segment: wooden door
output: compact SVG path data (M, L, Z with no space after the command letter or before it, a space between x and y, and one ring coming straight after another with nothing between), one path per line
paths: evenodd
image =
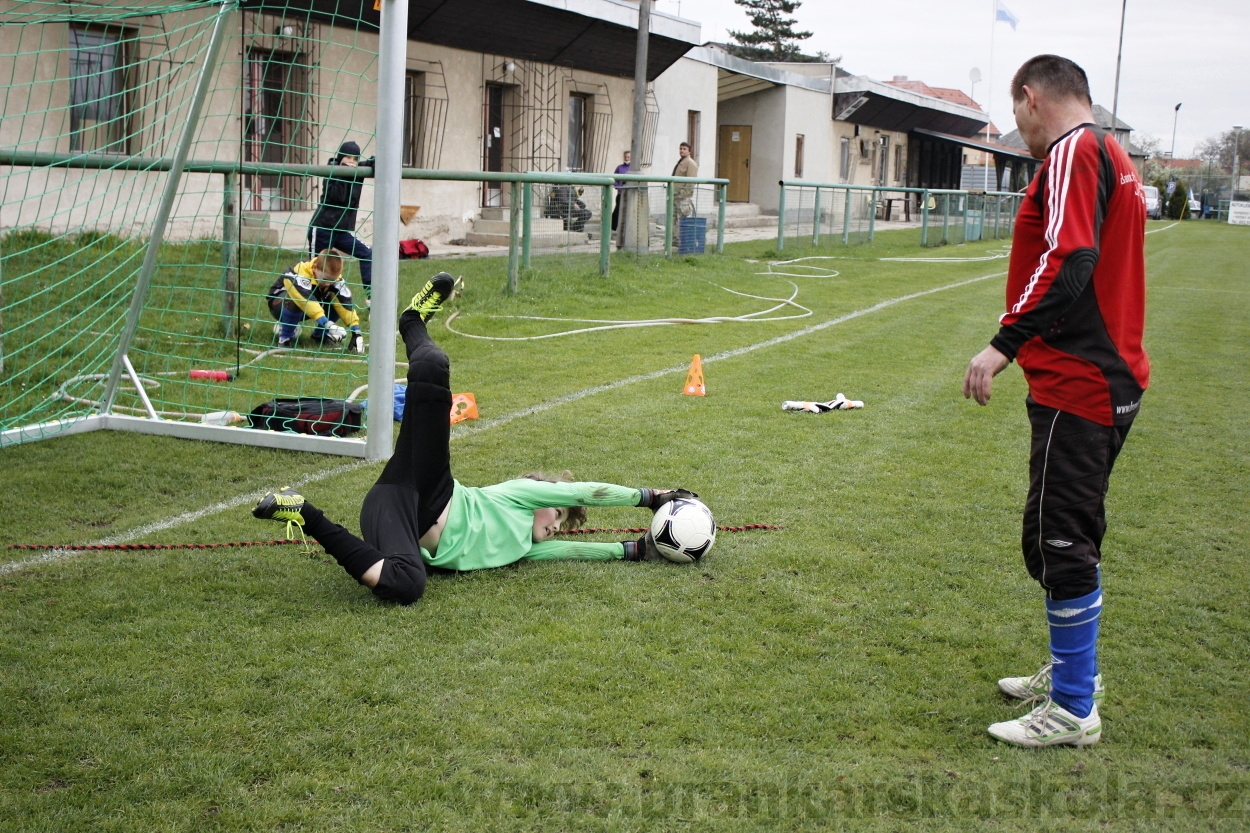
M727 191L727 199L731 202L750 202L750 179L751 133L752 129L750 125L719 125L717 176L729 180Z
M505 87L487 84L484 109L483 170L493 172L502 172L504 168L505 129L504 108ZM502 182L486 182L483 191L483 206L503 206L502 193Z

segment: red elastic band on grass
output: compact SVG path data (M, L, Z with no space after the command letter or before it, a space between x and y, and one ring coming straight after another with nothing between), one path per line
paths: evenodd
M274 546L306 543L296 539L281 539L277 540L207 543L180 543L172 544L128 543L81 545L17 544L6 545L5 550L30 550L47 551L52 550L75 551L137 551L191 549L209 549L239 547ZM641 534L647 532L649 528L581 528L559 531L559 535L611 534ZM724 532L739 532L753 530L779 530L783 528L778 525L756 524L748 524L737 526L718 526L716 530Z

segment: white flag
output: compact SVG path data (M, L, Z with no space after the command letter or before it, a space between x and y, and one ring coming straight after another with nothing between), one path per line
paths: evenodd
M1007 22L1015 32L1019 20L1005 5L1001 0L996 0L996 9L995 22L1000 21Z

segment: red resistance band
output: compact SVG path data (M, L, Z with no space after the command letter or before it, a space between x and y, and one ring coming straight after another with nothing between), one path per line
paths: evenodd
M209 549L235 547L271 546L305 543L294 539L282 539L278 540L211 543L151 544L147 543L79 545L15 544L6 545L5 549L14 550L35 550L42 551L53 550L76 551L135 551L189 549ZM648 528L582 528L559 531L559 535L607 534L641 534L646 532ZM727 532L737 532L753 530L778 530L783 528L777 525L755 524L749 524L738 526L717 526L718 531Z

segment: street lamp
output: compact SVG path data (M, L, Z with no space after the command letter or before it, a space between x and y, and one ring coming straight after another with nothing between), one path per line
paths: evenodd
M1175 144L1177 124L1178 116L1182 103L1178 103L1174 109L1174 128L1173 132L1171 153L1170 155L1174 160L1175 156Z

